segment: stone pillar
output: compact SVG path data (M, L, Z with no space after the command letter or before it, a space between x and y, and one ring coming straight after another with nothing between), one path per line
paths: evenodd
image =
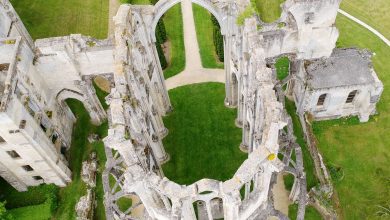
M227 220L235 220L239 219L239 211L240 199L232 196L233 195L226 195L224 196L223 197L223 201L224 219Z
M168 91L166 87L165 81L162 68L161 67L156 47L154 46L152 50L153 50L153 54L156 68L155 69L157 72L158 79L153 86L156 93L161 103L161 106L157 106L159 107L162 114L163 115L170 112L172 110L172 106L169 98Z
M95 88L94 88L92 83L92 79L88 78L89 79L86 79L80 83L80 88L82 89L83 93L84 100L83 103L85 107L89 113L91 120L93 124L101 124L107 117L106 111L105 111L100 102L96 94Z
M225 89L226 93L225 100L225 106L230 107L232 106L232 102L231 83L231 53L231 37L229 33L227 33L227 34L223 36L224 42L224 57L225 77L226 80L225 85ZM228 19L228 26L229 24L229 20L231 19Z

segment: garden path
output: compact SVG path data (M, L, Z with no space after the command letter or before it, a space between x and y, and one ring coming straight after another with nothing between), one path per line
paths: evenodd
M192 2L189 0L183 0L181 4L183 19L184 42L185 46L185 50L186 62L184 71L174 76L167 79L166 84L168 90L181 86L197 83L210 82L218 82L225 83L225 73L223 69L207 69L202 67L195 27L194 16L193 18Z

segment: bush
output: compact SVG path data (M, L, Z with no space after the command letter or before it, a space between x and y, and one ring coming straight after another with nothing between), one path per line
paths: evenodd
M214 40L215 51L218 57L219 61L223 62L224 60L224 44L223 37L221 34L221 32L219 24L216 18L212 15L211 16L211 20L213 24L213 42Z
M156 47L160 62L161 68L164 69L168 66L167 63L163 50L161 44L156 43Z
M13 218L7 211L5 207L5 203L7 202L0 202L0 219L3 220L12 220Z

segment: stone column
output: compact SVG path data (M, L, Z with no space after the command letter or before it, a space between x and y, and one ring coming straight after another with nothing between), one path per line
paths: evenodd
M96 94L96 92L93 86L91 78L87 78L89 79L86 79L80 83L80 87L83 92L84 101L83 103L85 107L89 113L91 120L93 124L101 124L107 117L106 111L105 111L100 102Z
M165 81L162 68L161 67L156 47L154 47L156 46L152 47L155 64L156 68L155 69L157 73L158 78L157 82L155 82L155 85L153 85L155 91L158 96L160 96L161 106L157 106L159 107L162 114L163 115L164 115L172 110L172 106L169 98L168 91L166 87ZM155 74L157 74L156 73L152 73Z

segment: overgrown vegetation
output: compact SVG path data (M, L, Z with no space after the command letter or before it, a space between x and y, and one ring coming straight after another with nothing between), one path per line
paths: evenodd
M53 0L36 0L32 1L28 0L11 0L11 2L17 12L31 35L35 39L68 35L78 33L102 39L107 37L108 25L108 1L100 0L82 0L84 1L74 0L61 1Z
M169 130L169 134L163 141L165 147L171 158L163 167L164 174L170 179L180 184L190 184L203 178L210 178L218 180L226 180L231 178L244 160L246 159L247 155L239 150L239 145L241 141L241 130L235 126L234 121L236 114L236 109L229 109L224 106L224 99L225 95L224 84L218 83L206 83L202 84L195 84L177 88L169 91L170 98L175 111L164 119L164 124Z
M237 25L242 26L244 24L245 20L246 19L252 17L256 12L256 11L252 5L253 4L249 4L244 10L244 11L239 14L237 18L237 22L236 20Z
M300 145L302 150L304 167L306 175L307 185L307 190L309 191L312 187L316 186L319 182L315 174L314 162L311 156L308 148L304 138L304 134L299 119L298 115L296 113L296 108L294 102L287 99L286 100L285 106L289 115L291 116L293 124L294 134L297 137L296 142ZM291 190L293 184L294 178L292 175L286 175L285 177L284 175L284 180L286 189Z
M277 74L277 79L282 80L289 75L289 68L290 62L288 58L289 57L282 57L276 60L275 66Z

